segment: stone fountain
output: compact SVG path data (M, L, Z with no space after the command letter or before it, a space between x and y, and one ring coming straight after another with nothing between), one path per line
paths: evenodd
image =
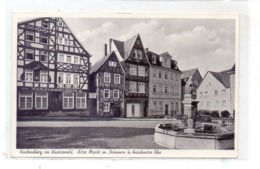
M174 149L198 149L202 150L204 149L213 150L230 149L234 149L234 132L229 130L222 126L214 124L206 124L204 127L205 130L205 126L210 127L214 130L211 131L201 130L194 124L194 118L192 104L193 102L191 92L194 88L194 84L192 83L191 78L186 82L185 93L183 102L184 106L184 112L183 112L185 119L184 123L179 120L175 119L174 118L173 123L163 124L158 124L155 128L155 132L154 139L156 144L166 147Z

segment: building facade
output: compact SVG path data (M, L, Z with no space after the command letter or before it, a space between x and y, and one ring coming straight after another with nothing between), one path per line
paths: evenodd
M222 111L228 111L232 117L233 115L234 117L235 107L235 66L234 66L229 70L228 70L220 72L210 72L212 71L207 72L197 90L197 101L199 101L198 108L199 110L203 110L218 111L220 116Z
M110 39L110 52L114 51L120 60L126 74L125 79L124 107L124 117L147 117L148 113L148 108L149 86L149 63L145 53L143 45L139 34L135 36L124 42L112 39Z
M159 55L146 49L146 54L148 58L150 63L149 80L149 106L148 117L162 117L170 115L170 116L174 116L181 113L181 72L178 68L177 61L173 60L171 55L167 52Z
M40 18L22 22L18 24L17 51L17 101L18 115L27 114L36 114L40 112L71 111L79 110L83 111L87 111L88 86L89 62L90 55L83 47L68 27L62 18Z
M124 70L121 65L119 60L114 52L113 52L100 59L91 69L90 72L90 92L95 96L89 99L90 112L92 116L109 117L121 117L123 116L124 90L124 85L125 75Z

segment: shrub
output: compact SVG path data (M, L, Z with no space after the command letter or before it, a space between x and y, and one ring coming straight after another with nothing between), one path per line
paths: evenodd
M211 114L212 118L219 118L220 116L219 115L219 111L215 110L216 111L212 111Z
M226 110L225 110L221 112L221 116L227 118L231 117L230 116L230 112Z
M199 110L198 113L199 117L200 116L208 115L211 116L211 114L209 110Z

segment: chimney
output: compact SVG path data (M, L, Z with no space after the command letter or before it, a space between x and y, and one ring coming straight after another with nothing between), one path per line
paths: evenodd
M104 54L106 57L107 53L107 44L104 44Z

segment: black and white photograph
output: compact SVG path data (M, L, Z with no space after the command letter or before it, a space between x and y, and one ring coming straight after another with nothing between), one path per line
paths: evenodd
M97 15L91 14L67 15L35 15L31 13L19 16L19 12L15 17L13 27L13 69L14 73L12 86L13 96L13 149L14 156L31 157L50 157L55 156L78 157L187 157L191 156L204 157L237 157L238 93L238 78L239 64L238 60L239 24L239 14L186 14L182 16L171 14L136 14L132 15L108 14Z

